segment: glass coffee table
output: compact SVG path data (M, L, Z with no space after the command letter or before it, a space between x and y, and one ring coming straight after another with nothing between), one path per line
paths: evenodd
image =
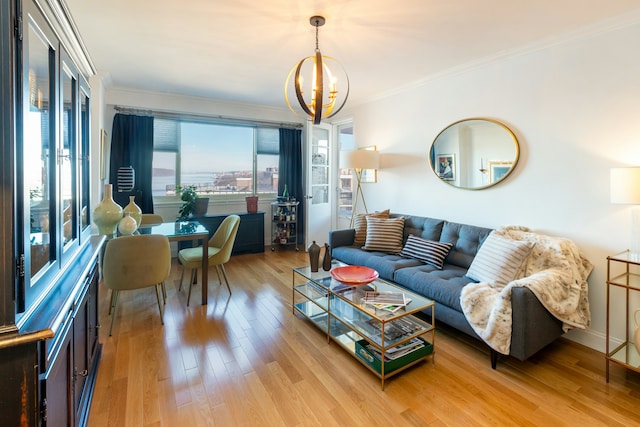
M333 278L329 271L312 272L309 266L293 268L292 305L293 313L302 315L327 334L328 342L334 341L350 353L371 371L380 378L382 390L384 389L385 379L431 357L434 361L435 321L435 302L381 279L376 279L369 283L357 286L340 282ZM381 298L402 299L401 304L387 306ZM430 308L430 315L423 316L425 320L414 315ZM346 265L334 262L331 269ZM378 300L383 302L375 305Z

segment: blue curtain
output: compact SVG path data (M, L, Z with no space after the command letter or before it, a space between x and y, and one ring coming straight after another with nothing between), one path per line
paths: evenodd
M141 209L143 213L153 213L152 178L153 143L153 117L121 114L116 114L113 124L112 131L110 158L109 178L114 187L113 195L115 202L123 207L129 204L129 195L135 195L135 202ZM118 168L132 166L135 172L135 185L131 191L118 192L117 187Z
M298 129L279 128L279 171L278 194L282 195L286 183L290 196L301 202L298 206L298 243L304 243L304 238L305 222L306 216L304 210L304 201L305 189L303 185L302 168L303 163L302 156L302 143L301 139L302 131Z

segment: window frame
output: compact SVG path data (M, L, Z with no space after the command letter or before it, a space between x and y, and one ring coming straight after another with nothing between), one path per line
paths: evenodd
M215 126L221 126L240 127L251 129L253 133L251 166L252 168L252 191L248 192L220 194L216 194L202 193L202 196L207 197L212 201L225 202L244 202L246 196L260 196L268 199L277 197L277 188L270 192L258 191L258 157L261 153L258 153L258 129L266 129L277 130L277 126L268 126L263 124L245 123L229 123L224 121L175 117L154 117L154 126L156 120L176 121L179 127L182 123L201 124ZM182 157L181 148L182 140L178 137L176 149L162 148L156 149L154 143L154 157L156 152L169 153L175 153L176 186L181 185L182 165ZM154 202L180 202L180 197L178 193L174 195L153 195Z

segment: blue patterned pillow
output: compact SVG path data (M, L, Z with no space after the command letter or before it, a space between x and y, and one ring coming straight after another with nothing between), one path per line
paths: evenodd
M452 243L432 241L420 238L413 235L409 235L400 255L404 257L413 258L431 265L442 270L445 259L449 252L453 247Z

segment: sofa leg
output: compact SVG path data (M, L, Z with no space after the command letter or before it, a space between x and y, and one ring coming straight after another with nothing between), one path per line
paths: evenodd
M491 367L495 370L497 366L498 354L498 352L493 349L490 349Z

